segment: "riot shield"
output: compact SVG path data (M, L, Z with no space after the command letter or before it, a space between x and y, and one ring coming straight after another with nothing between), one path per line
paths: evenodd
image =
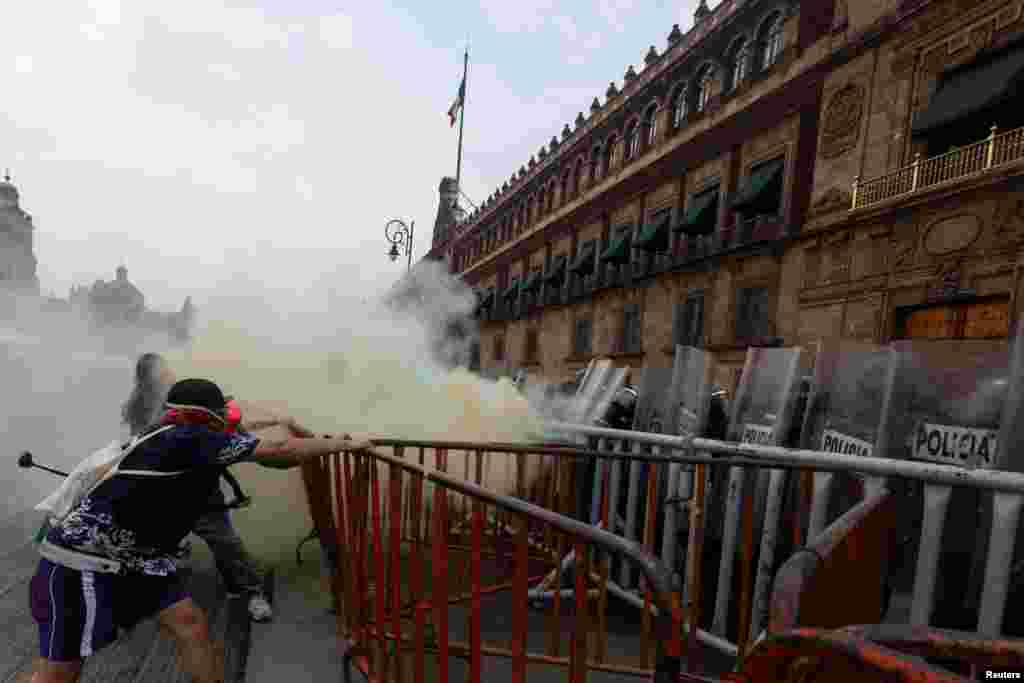
M721 564L718 581L713 630L717 634L725 634L729 611L735 555L743 496L752 495L755 537L761 536L757 576L754 591L754 615L750 623L751 634L756 639L766 607L774 561L774 552L786 472L776 469L759 472L751 486L748 482L745 467L731 467L729 473L729 481L727 487L714 486L715 503L725 498ZM781 445L789 431L804 354L800 347L788 348L749 348L734 404L728 430L729 440L761 445Z
M646 516L647 478L654 472L663 472L665 468L652 468L650 464L636 460L610 460L611 470L609 480L609 516L612 529L616 529L618 518L624 522L622 535L633 541L641 540L643 522ZM671 386L672 372L668 367L643 367L637 385L638 397L632 427L634 431L664 433L666 399ZM632 565L623 562L619 569L621 587L628 589L632 587L634 576ZM659 482L657 497L660 501L666 482ZM633 453L643 448L640 444L632 443ZM600 482L595 480L595 492L599 491Z
M707 425L714 363L713 355L699 348L676 345L672 380L663 411L667 419L666 432L682 436L703 436ZM684 538L689 527L689 519L686 514L687 505L694 492L694 466L680 463L671 463L668 469L667 491L664 499L665 517L661 559L673 570L673 589L680 590L682 582L682 570L686 562L686 551L689 545ZM708 467L708 477L712 474Z
M996 464L999 430L1010 381L1010 352L986 340L942 341L917 340L892 344L901 354L896 391L903 395L903 409L890 413L887 453L892 456L968 469L991 468ZM976 549L978 534L986 525L982 495L977 488L924 485L916 482L906 484L901 492L900 536L920 539L896 559L897 583L912 580L914 594L910 623L952 628L972 627L974 619L970 586L978 586L985 555Z
M1024 505L1020 497L1002 493L985 496L982 512L984 525L978 532L969 596L973 603L978 604L978 632L994 636L1001 632L1020 637L1024 632L1021 616L1020 600L1022 591L1018 590L1011 593L1010 586L1019 582L1024 569L1024 544L1018 540L1021 510ZM1024 472L1024 318L1018 323L1010 357L1008 386L1001 413L994 468L1005 471ZM1008 599L1013 600L1015 605L1008 609ZM1004 623L1004 615L1010 616Z
M844 341L827 345L817 355L811 391L804 413L801 440L802 448L858 457L881 455L884 448L885 415L894 408L892 391L898 360L896 351L871 344ZM806 538L814 538L831 522L862 499L864 492L864 478L816 471L813 476L813 503Z

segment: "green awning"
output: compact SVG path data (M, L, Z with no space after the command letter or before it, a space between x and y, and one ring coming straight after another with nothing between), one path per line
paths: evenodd
M567 255L561 255L555 259L552 266L543 278L545 282L560 282L564 274L567 261Z
M643 250L653 252L658 252L667 251L669 247L669 230L670 214L667 210L666 212L654 220L649 222L644 226L636 243L636 247Z
M926 109L917 116L912 127L912 133L919 134L942 128L974 114L981 113L1007 101L1018 92L1024 76L1024 48L1019 47L993 59L973 63L945 74Z
M765 204L765 210L778 208L784 165L783 161L779 160L762 166L752 173L737 194L732 203L733 208L740 211L756 210Z
M503 295L506 300L516 297L518 295L519 287L519 279L513 279L510 285L505 291Z
M594 256L593 245L585 245L579 252L575 260L570 268L571 272L578 275L588 275L592 273L594 269Z
M718 189L703 193L691 199L690 205L675 230L693 236L710 234L714 232L717 223L718 213Z
M606 263L623 264L629 262L630 258L630 232L626 231L615 239L601 256L601 262Z
M527 292L532 292L539 288L541 281L541 275L539 271L537 271L528 276L523 286L523 290Z

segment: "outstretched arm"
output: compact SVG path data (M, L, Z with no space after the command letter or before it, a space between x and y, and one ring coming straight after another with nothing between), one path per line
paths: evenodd
M372 442L366 439L326 438L320 439L291 437L284 439L270 439L260 440L252 456L252 460L266 466L285 469L301 465L306 460L344 451L366 450L372 447Z

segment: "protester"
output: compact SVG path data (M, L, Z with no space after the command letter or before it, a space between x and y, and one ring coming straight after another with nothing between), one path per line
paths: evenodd
M344 450L364 450L372 445L366 438L260 439L250 434L225 432L227 403L218 385L204 379L185 379L172 386L165 401L170 412L129 445L124 456L65 518L56 521L40 545L41 562L30 584L30 605L40 631L40 652L33 683L75 683L79 678L84 659L116 640L118 627L127 628L154 614L176 642L184 670L199 683L220 683L224 680L223 653L212 643L205 614L192 600L176 575L179 546L205 512L205 505L218 486L221 468L248 460L275 467L295 467L308 460Z
M222 490L218 485L208 500L208 509L200 518L192 531L208 545L214 557L217 568L224 581L229 597L248 595L248 611L254 621L263 622L272 618L273 611L264 591L264 579L231 521ZM129 398L122 408L122 418L134 437L159 420L165 395L175 380L175 374L163 357L155 353L144 353L137 361L135 371L135 384ZM293 436L308 436L308 430L296 434L297 425L291 420L276 420L242 423L240 416L233 420L227 417L230 428L251 431L279 425L290 427Z

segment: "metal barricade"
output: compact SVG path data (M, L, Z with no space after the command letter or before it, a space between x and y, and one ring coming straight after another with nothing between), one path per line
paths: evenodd
M845 455L770 446L559 424L560 429L636 446L642 444L658 447L661 452L646 457L661 459L665 467L675 462L696 463L700 467L738 467L787 471L802 470L818 476L824 473L856 474L866 481L865 494L883 492L887 478L919 482L926 490L926 523L919 539L916 576L912 593L909 624L927 628L934 603L938 548L930 538L942 532L941 506L954 487L976 489L994 496L993 515L984 570L984 583L977 618L977 634L994 638L1000 636L1008 593L1012 556L1024 494L1024 474L980 469L968 470L940 464L869 457L851 458ZM741 656L751 640L763 636L767 618L767 602L752 600L757 540L753 533L753 500L749 496L728 501L740 509L728 517L736 527L731 537L739 539L734 550L741 554L741 580L730 582L729 590L717 590L715 612L728 615L740 625L729 628L719 619L711 625L712 636L725 637L731 633ZM702 541L708 531L699 516L707 514L705 497L699 487L691 502L691 521L687 558L687 580L683 598L686 605L696 607L709 600L700 577L703 554ZM831 488L818 486L801 492L810 497L796 502L797 514L790 518L789 550L801 547L806 536L810 512L827 508ZM774 503L771 498L783 495L783 487L773 488L765 505ZM664 455L688 452L707 454L700 456ZM643 523L648 529L655 524L650 517ZM738 594L738 614L731 604ZM698 622L687 612L687 624ZM759 567L773 575L775 567ZM786 529L775 530L784 540ZM697 474L698 486L707 477ZM723 598L731 603L724 606L717 602ZM776 555L786 560L787 552ZM657 556L657 548L648 547Z
M679 613L672 605L668 572L638 544L557 512L571 509L573 492L571 462L563 449L538 449L499 445L380 442L371 454L340 454L328 460L329 477L307 482L310 497L330 497L340 553L334 584L339 605L338 625L346 660L359 668L371 681L480 680L497 659L511 659L511 681L522 681L537 667L561 667L570 681L582 683L590 669L626 676L652 676L661 683L678 680L683 633ZM606 576L606 558L613 555L632 563L644 579L645 600L653 609L644 620L644 636L634 650L609 654L605 590L587 591L592 576ZM575 599L570 604L556 592L553 609L543 616L529 610L527 586L565 558L570 548L586 570L574 573ZM484 488L489 458L514 459L516 497ZM554 463L550 471L527 479L528 459ZM511 628L505 629L497 620L511 613Z
M348 652L374 680L423 680L426 661L433 661L442 681L455 672L456 661L469 661L468 676L477 681L491 658L512 658L517 681L533 666L562 666L574 682L588 669L624 675L665 675L681 669L715 675L743 669L745 657L774 635L768 628L768 601L754 600L758 544L753 531L753 497L735 498L738 545L711 552L705 547L709 472L720 467L791 472L857 474L867 480L867 495L884 494L886 478L912 479L935 489L966 486L994 493L997 502L986 575L1007 577L1020 503L1024 498L1024 474L964 469L928 463L846 455L555 423L556 430L626 444L617 451L518 445L382 441L373 455L339 455L330 462L329 486L309 495L330 497L341 554L334 584L340 599L339 630L350 645ZM612 466L634 463L656 469L694 468L694 490L689 505L683 586L672 591L672 569L659 561L657 476L649 476L638 525L643 534L635 541L608 532ZM816 487L796 506L800 513L782 520L774 531L781 542L772 565L762 568L774 578L779 565L805 544L810 511L821 507L830 490ZM597 527L565 515L576 508L575 473L588 458L598 461L602 484ZM998 638L999 630L987 633L980 627L1000 622L1007 594L1007 584L991 583L984 586L977 637ZM580 559L570 581L547 586L543 613L530 608L530 588L571 556ZM739 554L739 572L725 592L711 589L724 554ZM613 631L617 603L638 607L632 641ZM644 579L638 591L615 586L613 567L631 564ZM928 614L929 590L914 585L912 614ZM511 613L511 631L481 626L485 610L489 619ZM511 477L494 478L509 464ZM724 629L713 617L725 611ZM715 603L723 594L728 603L724 608ZM864 566L868 574L886 567ZM829 534L842 518L821 531Z

